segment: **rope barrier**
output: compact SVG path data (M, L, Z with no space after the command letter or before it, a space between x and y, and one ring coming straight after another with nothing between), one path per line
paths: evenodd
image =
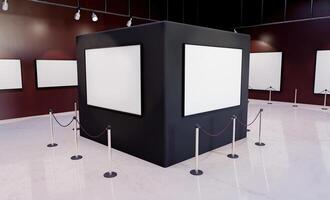
M81 130L89 137L94 138L98 138L102 136L106 132L109 127L107 125L107 129L106 127L103 131L96 135L92 135L86 131L86 130L81 124L79 120L74 117L74 120L76 120L80 127L80 131Z
M219 136L225 132L232 123L232 118L227 125L220 131L214 134L211 133L204 129L198 124L196 124L197 129L198 128L207 135L211 137L215 137Z
M61 123L59 121L53 113L51 112L52 117L54 118L58 125L64 128L65 128L71 125L74 120L74 116L72 119L69 123L64 125Z
M246 127L248 127L255 123L261 113L262 111L263 113L263 109L260 109L258 113L254 119L253 119L251 123L247 124L243 122L237 118L238 123L243 126Z

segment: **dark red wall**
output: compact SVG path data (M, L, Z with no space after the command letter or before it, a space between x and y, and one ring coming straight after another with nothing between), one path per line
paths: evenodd
M21 59L22 63L23 86L23 90L7 91L0 91L0 119L4 119L36 115L47 113L49 108L53 108L56 112L60 112L73 110L73 102L77 95L77 88L63 88L41 89L36 89L35 62L36 59L76 59L75 50L75 38L77 35L119 27L123 27L126 24L127 18L98 14L99 21L95 23L91 21L91 13L86 12L82 12L81 20L78 22L73 19L74 11L73 9L57 7L39 4L24 0L9 0L10 7L8 12L0 11L0 58L14 58ZM119 8L118 13L127 5L127 1L113 1L112 9ZM103 5L100 0L92 0L96 9L102 9ZM85 7L89 6L89 1L81 1ZM75 0L65 1L61 1L67 3L74 5ZM135 25L143 22L134 20ZM59 0L53 0L53 2L62 2ZM111 10L115 12L118 10Z
M271 25L240 29L240 31L251 35L251 52L278 51L283 51L282 80L282 92L273 92L273 100L291 102L294 98L294 89L297 88L299 90L298 95L298 102L312 104L323 104L323 96L313 94L316 56L316 51L319 50L330 49L330 19L317 20L282 24L275 25ZM250 91L249 97L255 99L268 99L268 93L263 91Z

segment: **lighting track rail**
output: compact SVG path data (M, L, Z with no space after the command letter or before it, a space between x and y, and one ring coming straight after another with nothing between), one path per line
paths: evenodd
M127 14L123 14L119 13L111 12L104 10L89 9L89 8L80 7L80 10L85 11L97 13L103 14L116 16L121 17L130 18L130 17L134 19L143 20L152 22L159 21L153 19L141 17L135 16L131 16ZM50 2L38 0L28 0L35 3L37 3L47 5L60 7L73 9L76 10L77 10L77 6L73 6L64 4Z
M272 25L285 24L290 23L301 22L317 20L328 19L330 19L330 16L325 16L321 17L317 17L301 19L293 20L289 20L277 22L265 23L255 25L239 26L234 29L240 29L249 28L265 26Z

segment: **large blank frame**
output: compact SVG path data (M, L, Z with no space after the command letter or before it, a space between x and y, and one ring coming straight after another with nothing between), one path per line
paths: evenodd
M262 53L250 53L250 62L249 85L249 89L258 90L266 90L281 91L281 84L282 62L282 52L264 52Z
M142 115L141 94L141 45L130 45L128 46L113 47L94 49L89 49L85 50L86 62L86 80L87 100L87 104L92 106L138 115Z
M37 84L38 88L62 87L69 87L76 86L78 85L77 74L77 62L74 60L37 60L36 62L37 80Z
M236 106L240 106L241 94L242 60L242 50L238 49L218 47L205 46L185 44L184 47L185 56L184 75L184 116L187 116L212 111Z
M17 59L0 59L0 90L23 89L22 88L22 80L21 65L21 61Z
M325 90L330 91L330 50L319 50L317 51L316 60L315 75L314 88L314 92L315 94L319 94L324 93Z

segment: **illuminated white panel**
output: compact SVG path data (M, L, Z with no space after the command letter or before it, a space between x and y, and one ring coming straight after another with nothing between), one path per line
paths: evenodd
M22 89L22 81L21 64L20 60L14 59L0 59L0 90L15 89Z
M141 50L140 45L132 45L128 46L114 47L94 49L89 49L85 51L86 59L86 74L87 96L87 104L90 105L113 110L123 112L139 115L141 115Z
M227 48L204 46L185 44L185 76L184 87L184 115L186 116L236 106L240 105L241 90L242 50L240 49Z
M37 76L37 80L38 88L57 87L77 86L78 85L77 76L77 62L73 60L37 60L36 62Z
M251 53L250 56L250 64L249 83L249 87L250 89L259 90L267 90L271 87L273 91L280 91L281 87L281 80L282 58L282 52L267 52L263 53Z

